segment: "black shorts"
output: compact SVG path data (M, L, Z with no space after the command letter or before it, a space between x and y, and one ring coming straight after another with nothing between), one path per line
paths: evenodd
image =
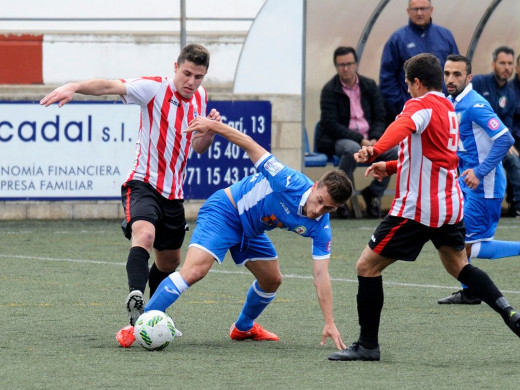
M387 215L375 230L368 244L371 249L376 253L384 257L398 260L413 261L417 258L425 243L431 240L435 247L438 248L445 245L460 250L465 249L465 228L463 220L458 223L449 225L447 224L437 228L429 227L421 224L413 220Z
M154 225L156 230L154 244L155 249L160 250L179 249L182 245L187 227L182 199L177 199L169 200L160 195L150 184L135 180L123 184L121 189L122 197L122 202L125 213L125 217L121 226L126 237L131 240L131 226L133 222L140 220L148 221Z

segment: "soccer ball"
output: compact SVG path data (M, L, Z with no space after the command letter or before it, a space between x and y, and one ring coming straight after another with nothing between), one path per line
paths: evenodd
M176 331L173 320L168 315L161 311L157 310L152 310L142 314L137 320L134 329L134 334L136 339L145 349L152 350L159 350L163 349L173 341Z

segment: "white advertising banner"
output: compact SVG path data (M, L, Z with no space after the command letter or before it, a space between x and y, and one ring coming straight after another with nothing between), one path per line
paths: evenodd
M0 102L0 200L95 199L120 199L120 187L131 168L135 159L135 148L139 127L139 107L135 105L126 105L115 102L71 102L59 109L56 104L46 108L37 103L19 102Z

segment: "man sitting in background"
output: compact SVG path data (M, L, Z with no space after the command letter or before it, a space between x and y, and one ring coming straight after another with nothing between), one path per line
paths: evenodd
M337 73L331 80L326 83L321 92L320 100L321 116L316 138L317 150L330 156L335 155L340 157L339 168L345 172L349 178L353 181L353 173L357 165L353 156L362 146L373 145L381 136L385 129L385 113L383 101L375 81L361 75L357 74L358 58L355 50L351 47L338 47L334 52L333 59ZM377 218L381 217L380 200L389 182L389 178L385 178L380 182L374 179L371 184L361 191L366 205L368 217ZM392 149L379 157L378 161L392 160L397 158L396 149ZM338 209L338 217L347 218L350 214L349 207L345 204Z

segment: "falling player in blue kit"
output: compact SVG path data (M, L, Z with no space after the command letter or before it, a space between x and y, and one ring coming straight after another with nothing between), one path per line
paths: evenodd
M275 297L282 280L276 251L265 232L277 228L287 229L304 237L312 237L312 250L314 282L325 323L322 333L321 345L330 337L334 342L337 349L346 348L334 321L331 283L328 270L332 235L328 214L347 201L352 192L352 184L342 171L334 170L325 173L319 181L313 182L303 174L285 166L247 135L223 123L199 117L191 122L186 132L194 132L193 138L201 137L209 131L221 135L247 152L258 172L224 189L215 192L200 209L195 228L184 263L180 270L171 274L163 280L145 307L145 311L154 310L164 311L177 300L184 291L206 276L215 261L222 263L228 250L236 265L244 265L256 278L248 292L245 303L237 320L231 327L229 335L232 340L254 339L258 341L267 340L278 341L277 335L264 329L254 321ZM130 325L118 332L117 337L122 346L129 346L133 340L133 330Z
M515 141L509 131L492 109L488 101L472 89L471 63L466 57L458 55L449 55L445 64L444 77L446 86L458 118L460 139L458 151L460 176L459 183L464 195L464 218L466 229L465 243L468 258L495 259L520 255L520 242L499 241L493 239L500 216L502 203L507 183L502 163L503 158ZM480 304L481 300L463 285L462 289L445 298L438 300L438 304Z

